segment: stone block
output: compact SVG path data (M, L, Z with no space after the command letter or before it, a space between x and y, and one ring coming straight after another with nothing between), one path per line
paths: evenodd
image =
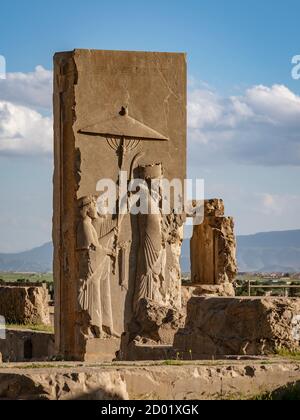
M0 351L2 354L3 362L14 362L37 361L44 361L51 360L54 356L54 334L43 332L27 330L20 330L8 329L6 332L6 340L0 340Z
M246 355L250 356L272 354L276 353L277 349L283 348L292 351L300 351L299 335L300 329L300 303L299 299L277 298L242 298L208 297L192 297L187 304L187 316L184 328L179 330L175 337L173 347L187 355L192 352L193 358L197 359L207 356Z
M88 357L89 341L118 339L128 329L139 301L145 297L163 305L181 306L181 277L179 260L182 237L182 222L173 216L174 204L171 197L170 215L122 215L117 197L114 203L117 210L115 214L99 214L99 181L111 180L119 192L121 181L120 171L126 172L125 187L129 181L139 178L148 183L148 197L151 192L149 181L158 176L169 180L186 178L186 113L187 83L185 54L108 51L76 50L69 52L56 54L54 58L54 152L55 158L53 235L54 247L55 311L56 351L65 358L83 360Z
M7 324L30 324L35 325L39 324L50 325L49 296L47 288L40 286L6 286L2 284L0 287L0 315L4 317Z
M234 282L237 272L236 249L236 241L234 233L234 223L233 218L224 216L224 204L222 200L214 199L212 200L206 200L204 206L204 220L202 224L194 226L193 235L191 242L191 280L194 285L221 285Z

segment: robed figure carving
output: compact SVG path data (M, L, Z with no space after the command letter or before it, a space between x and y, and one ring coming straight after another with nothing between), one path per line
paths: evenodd
M79 203L80 218L77 229L77 250L79 257L79 267L80 281L78 299L80 310L84 312L86 316L82 322L82 332L86 338L102 338L108 336L120 337L114 330L111 297L111 281L112 275L111 271L112 260L115 256L113 244L115 221L105 215L100 216L97 211L96 198L92 196L80 198Z
M161 198L159 184L162 177L162 166L159 164L140 167L140 178L145 180L145 193L147 197L148 205L148 214L138 214L139 222L140 242L137 266L136 288L135 293L134 306L137 311L139 302L145 298L159 303L163 303L163 298L165 294L165 282L166 250L163 245L162 232L162 217L160 207Z

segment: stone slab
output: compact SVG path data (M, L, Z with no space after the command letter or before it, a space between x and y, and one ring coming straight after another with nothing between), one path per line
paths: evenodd
M102 365L72 365L68 367L64 364L50 365L50 367L36 365L34 369L23 368L19 365L17 370L14 366L6 365L0 366L0 399L47 400L163 400L199 400L248 399L261 396L265 393L271 394L286 389L287 385L291 386L300 381L300 363L286 360L273 360L225 361L205 363L179 363L175 365L146 363Z
M97 193L96 188L99 179L110 179L117 183L120 168L131 174L131 167L136 178L138 168L144 168L145 173L160 166L163 171L163 176L169 180L186 178L186 125L187 82L185 54L114 51L75 50L71 52L55 54L54 61L54 153L55 158L53 235L54 253L56 351L67 359L78 358L83 361L87 353L87 342L92 334L96 338L101 338L101 326L112 336L117 336L126 331L133 315L138 273L137 261L143 247L140 243L141 238L138 217L125 216L120 227L114 225L115 219L111 221L112 229L107 235L98 237L100 246L114 251L104 258L97 255L98 245L94 248L82 246L83 223L91 223L89 214L82 215L89 199ZM160 250L162 265L173 268L165 271L163 299L168 299L176 306L181 306L181 277L179 259L182 232L176 229L177 243L169 241L164 249ZM102 312L110 320L99 327L90 315L82 312L83 298L79 307L80 288L89 274L98 270L102 262L106 267L101 276L106 278L101 282L103 289L101 293L104 301ZM126 150L119 144L120 139L127 144ZM98 283L94 281L93 286L98 287ZM88 296L98 296L97 292ZM101 311L94 311L99 315Z
M188 358L190 354L195 360L207 355L212 357L230 355L261 355L274 354L280 348L292 351L300 351L300 299L282 298L266 298L192 297L187 304L187 316L184 327L178 330L174 340L174 348Z
M95 339L91 340L87 343L87 348L85 358L85 362L93 362L101 360L103 362L111 362L115 360L120 349L120 344L121 340L112 338L113 339L99 340Z

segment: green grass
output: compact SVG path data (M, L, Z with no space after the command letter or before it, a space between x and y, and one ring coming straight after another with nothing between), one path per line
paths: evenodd
M6 328L10 329L21 330L29 330L41 332L54 333L54 327L41 324L37 325L29 324L8 324L7 323Z
M163 362L162 361L162 365L167 366L181 366L185 364L181 361L179 360L167 360Z
M75 366L71 365L60 365L54 364L48 363L50 364L44 363L40 364L34 363L36 364L31 364L19 366L15 366L16 369L21 369L19 370L26 369L24 370L37 369L71 369Z
M283 348L279 348L276 350L276 354L281 357L290 359L300 361L300 352L298 351L293 351Z
M4 272L0 272L0 280L4 281L5 282L14 282L18 283L18 282L39 283L53 283L53 274L51 273L20 273Z

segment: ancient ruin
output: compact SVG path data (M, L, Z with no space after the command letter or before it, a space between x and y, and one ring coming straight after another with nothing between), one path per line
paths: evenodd
M202 290L202 294L214 294L222 296L234 296L235 292L232 284L235 279L237 273L236 250L236 243L234 231L234 223L233 218L224 216L224 204L222 200L215 199L213 200L206 200L204 204L204 220L202 224L194 226L193 235L191 242L191 276L192 284Z
M163 188L163 180L184 182L186 175L186 125L187 92L186 61L185 54L76 50L56 54L54 60L55 169L54 180L54 222L53 226L55 294L55 354L63 358L81 361L148 360L174 358L191 359L235 354L252 355L275 351L279 344L292 349L298 347L298 302L267 301L235 298L234 282L237 273L235 236L233 218L225 216L224 203L220 198L190 203L191 207L181 209L176 190L168 195ZM182 286L180 263L181 249L185 220L192 217L195 224L191 241L191 283ZM284 327L278 330L276 320L280 313L284 314ZM196 222L197 208L202 208L204 219ZM164 212L166 202L170 210Z
M223 399L237 396L251 398L261 392L275 392L277 388L299 379L299 363L288 360L274 359L274 354L298 354L300 347L300 300L278 297L251 297L251 286L249 296L235 296L237 268L234 219L226 216L224 202L220 198L186 201L184 191L178 191L178 184L183 185L186 177L187 95L186 59L185 54L77 50L56 54L54 58L54 150L55 156L53 232L54 252L55 310L51 307L47 287L31 284L0 284L0 334L0 362L6 367L0 374L0 399L47 399L54 400L77 399ZM190 241L191 277L182 279L180 260L185 226L188 219L193 221L193 233ZM25 361L33 364L26 368L9 364ZM28 324L43 324L44 330L34 331ZM194 363L193 360L210 360L209 365ZM52 330L53 311L55 316L54 335Z
M56 351L66 359L93 360L113 359L121 347L121 338L126 336L145 298L159 305L181 309L181 297L180 249L182 240L184 214L175 214L172 202L169 214L163 214L158 203L156 214L135 214L122 212L123 203L119 199L119 193L125 178L125 187L138 178L143 180L145 199L152 199L151 180L163 177L169 180L178 179L183 182L186 177L186 62L184 54L76 50L72 52L55 54L54 64L55 168L54 183L54 219L53 236L55 251L54 271L56 291L55 310ZM104 206L100 199L101 182L108 178L116 188L115 211L112 215L100 209ZM133 193L128 195L129 206L134 205L135 197ZM160 189L156 191L156 203L162 198Z
M48 326L51 324L49 306L50 297L46 285L30 284L0 283L0 306L1 314L5 319L6 323L13 324L36 325L42 324Z

